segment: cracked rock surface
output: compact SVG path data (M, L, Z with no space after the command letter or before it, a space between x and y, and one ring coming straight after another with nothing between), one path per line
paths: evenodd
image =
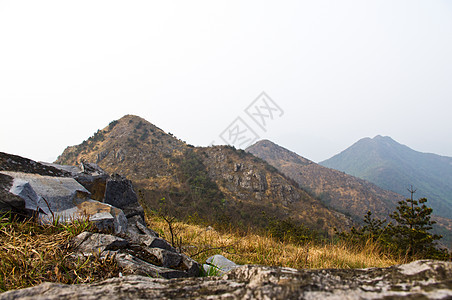
M115 298L119 299L192 299L196 298L207 299L399 299L403 298L412 299L452 299L452 262L422 260L403 265L386 268L352 269L299 270L288 268L244 265L233 270L221 277L165 279L144 277L134 275L109 279L98 283L75 285L66 285L51 283L45 283L35 287L0 294L0 300L13 299L111 299Z

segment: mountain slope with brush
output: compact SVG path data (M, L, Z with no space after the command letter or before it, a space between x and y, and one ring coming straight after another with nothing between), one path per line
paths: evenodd
M141 197L143 204L151 210L162 210L176 216L200 216L211 221L236 224L236 225L264 227L270 219L286 220L290 219L297 223L326 232L333 232L333 227L344 229L351 225L350 220L340 213L327 208L320 202L298 187L296 183L282 175L264 161L233 147L221 146L199 148L188 145L139 117L127 115L101 130L79 145L66 148L56 163L76 165L82 161L97 163L108 172L123 174L132 180Z
M351 216L356 220L361 220L367 211L370 210L377 216L381 218L386 218L390 212L394 211L397 201L402 200L402 196L395 193L384 190L371 183L353 176L348 175L342 172L324 167L309 160L270 141L266 140L261 140L245 150L263 159L283 173L292 178L303 188L309 191L320 199L328 206L347 214Z

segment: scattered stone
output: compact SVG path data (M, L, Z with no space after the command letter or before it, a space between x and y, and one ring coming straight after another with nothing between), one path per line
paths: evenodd
M19 299L39 300L44 299L185 299L320 299L433 299L452 299L452 262L426 260L404 265L385 268L306 270L276 267L252 266L246 265L233 269L222 277L213 277L178 279L167 280L142 276L127 276L109 279L101 282L91 284L69 285L50 283L45 283L35 287L7 292L0 295L0 300Z
M214 274L220 276L221 276L230 271L240 266L221 255L215 255L208 258L207 257L206 264L203 265L203 268L206 274Z
M159 237L159 236L156 232L151 229L147 228L147 226L143 223L145 222L139 222L137 219L136 226L142 234L144 234L153 237ZM133 217L137 217L139 216L135 216Z
M94 223L97 228L102 231L112 231L117 234L123 234L127 232L128 225L128 221L122 210L119 209L110 205L93 200L87 200L77 205L77 208L83 212L83 214L88 216L90 221Z
M140 240L142 245L143 245L150 248L158 248L167 250L173 252L177 252L175 248L170 245L167 241L161 238L145 235L146 236L142 236Z
M156 248L146 248L146 251L151 254L155 256L159 261L161 265L162 266L168 268L178 268L180 265L182 260L182 256L178 253L169 251L164 249Z
M144 221L144 211L142 207L138 202L138 198L133 188L131 181L122 176L117 174L113 174L107 181L106 186L104 202L112 205L123 210L127 218L137 215L141 216Z
M145 261L134 256L130 254L124 253L120 253L115 256L117 264L128 274L150 276L156 278L164 278L168 279L173 278L178 278L189 277L188 273L180 270L176 270L158 266Z
M180 254L182 257L182 269L191 277L196 277L200 275L200 269L201 267L199 263L191 258L184 254Z
M128 218L128 235L133 239L134 243L141 244L141 240L147 236L155 237L159 237L159 236L156 232L151 229L147 228L147 227L144 221L141 216L135 215L135 216Z
M125 248L129 245L128 241L122 238L116 236L105 234L84 232L73 238L72 243L74 244L76 251L80 252L86 255L94 253L100 253L106 250L112 250L112 251Z
M112 235L96 233L84 232L73 239L72 242L77 255L88 255L97 254L101 256L113 256L120 267L124 268L124 274L132 274L145 275L155 277L174 278L195 276L199 276L200 267L198 263L185 255L177 252L174 248L169 248L170 250L143 245L134 244L129 235L125 235L124 238ZM168 244L162 243L160 237L153 240L158 242L151 243L152 246L162 246L168 249Z

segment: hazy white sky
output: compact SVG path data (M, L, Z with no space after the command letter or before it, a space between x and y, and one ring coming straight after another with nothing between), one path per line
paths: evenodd
M111 121L127 114L136 114L191 144L205 146L212 142L221 143L220 135L239 115L262 138L269 139L315 161L321 161L345 149L360 138L387 135L416 150L452 156L452 1L446 1L213 1L0 1L0 150L39 160L53 161L68 145L78 144ZM284 112L282 116L268 123L266 133L250 120L244 110L264 90Z

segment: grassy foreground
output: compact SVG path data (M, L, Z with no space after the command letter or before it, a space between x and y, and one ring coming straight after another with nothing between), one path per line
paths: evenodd
M313 269L324 268L355 268L384 267L407 262L406 258L395 258L381 250L377 244L369 242L364 246L351 245L344 242L308 243L301 245L290 242L282 242L268 235L260 234L250 231L244 233L234 229L224 230L220 232L208 227L178 222L172 224L173 234L176 246L181 247L184 252L199 262L205 262L206 258L218 253L238 264L256 264L274 266L280 266L296 268L309 268ZM170 242L171 236L168 225L163 219L156 217L147 217L147 224Z
M0 219L0 292L37 285L43 282L54 282L71 284L91 282L117 276L121 270L112 258L101 258L96 256L82 257L75 257L69 241L83 231L96 231L89 221L75 221L68 225L61 224L39 225L29 220L18 220L4 214ZM176 243L184 252L199 262L205 262L206 258L215 254L221 254L239 264L255 264L301 268L352 268L383 267L406 262L406 259L395 259L381 251L377 245L370 243L362 247L341 243L332 242L320 244L309 243L302 245L289 242L282 242L270 236L253 232L241 232L236 229L217 231L210 227L177 222L173 222L173 236ZM147 221L151 228L158 232L170 242L171 236L167 223L161 218L148 216Z
M92 224L87 221L75 221L67 225L61 224L39 225L30 220L18 220L8 215L0 216L0 292L37 285L46 281L72 284L90 282L119 275L119 269L111 258L101 259L95 256L74 258L69 241L75 236L84 231L93 231Z

